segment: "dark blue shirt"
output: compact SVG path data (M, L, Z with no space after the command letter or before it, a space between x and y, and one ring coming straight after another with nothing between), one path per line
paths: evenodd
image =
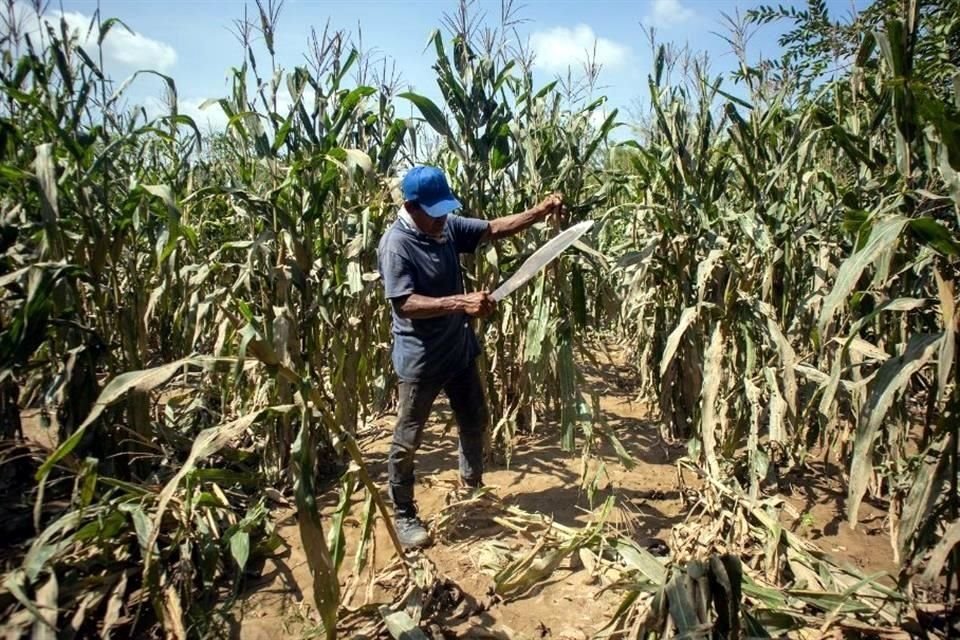
M442 239L433 238L402 219L395 221L384 234L378 247L378 263L387 298L392 301L414 293L431 297L443 297L464 293L459 254L474 252L489 227L489 222L449 214L446 220ZM479 343L463 312L426 319L401 318L394 307L392 325L394 338L393 363L399 378L406 381L442 379L466 367L480 352Z

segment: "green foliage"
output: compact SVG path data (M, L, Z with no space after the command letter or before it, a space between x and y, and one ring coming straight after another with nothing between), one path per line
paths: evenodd
M747 14L752 25L788 21L782 60L741 65L734 75L749 96L738 97L694 55L682 85L669 82L680 59L659 46L650 78L651 124L638 141L607 147L619 114L605 111L605 100L554 82L535 87L530 61L509 42L513 5L504 2L500 28L480 30L466 9L430 38L441 101L397 91L398 79L372 75L369 58L338 31L314 36L307 65L284 70L274 57L280 2L258 2L258 23L237 23L244 54L226 95L203 105L227 116L225 130L206 134L177 109L174 79L141 71L114 88L93 51L85 51L61 23L31 41L15 30L3 39L0 91L0 435L12 443L17 474L0 474L1 489L14 507L13 563L5 567L0 606L15 628L42 637L158 632L175 637L213 635L247 570L276 548L266 500L293 496L325 637L334 638L345 595L337 579L345 554L343 527L355 491L366 492L356 567L366 566L375 517L387 514L353 434L393 403L389 323L376 272L376 244L400 204L396 178L410 163L427 161L445 168L469 215L490 218L526 209L553 190L565 194L569 223L593 219L590 241L565 254L479 326L496 449L509 456L515 434L554 417L568 451L608 439L626 464L628 453L598 418L599 399L586 398L576 359L590 356L582 336L615 324L634 347L638 390L660 405L662 439L685 443L709 490L716 541L757 550L755 563L789 588L759 584L713 544L667 568L635 545L593 526L579 533L550 526L552 546L503 563L495 577L502 593L522 593L581 550L621 566L627 598L610 626L657 632L670 625L691 632L716 623L726 628L795 630L815 611L830 624L844 616L893 625L904 612L901 594L817 558L768 514L777 501L763 497L818 452L840 459L848 479L848 519L854 525L863 499L886 500L901 565L900 587L915 587L957 571L958 510L957 261L960 239L960 15L956 3L880 0L852 20L836 20L821 0L802 8L760 7ZM493 289L557 229L545 224L464 261L471 289ZM121 104L133 82L158 82L171 97L168 112L152 119ZM35 408L57 428L53 450L23 449L21 411ZM316 497L332 475L340 479L341 499L330 522L322 520ZM407 634L420 616L384 608L386 626ZM96 19L98 43L122 22ZM755 611L737 619L742 600ZM418 115L400 119L397 106Z
M70 627L75 634L142 633L155 625L172 637L215 635L222 618L209 614L218 604L227 609L247 569L275 547L264 496L293 495L325 636L333 638L341 611L338 571L344 559L344 511L325 523L315 499L332 475L342 475L342 509L362 487L368 502L356 564L365 565L375 518L387 512L352 434L393 403L389 316L377 276L376 245L399 205L395 177L421 154L416 141L432 138L416 121L396 117L396 105L411 101L443 140L433 160L446 167L473 215L497 216L531 205L553 189L566 191L580 218L605 202L598 177L612 117L596 129L590 119L600 103L574 108L559 103L552 88L534 94L529 73L504 55L477 52L467 37L433 38L448 113L416 94L397 95L397 78L372 76L370 57L350 47L345 32L315 34L306 66L282 69L273 55L280 2L258 3L259 23L237 22L244 53L227 94L204 105L227 116L226 130L203 135L191 119L177 112L174 80L151 72L137 72L113 90L93 51L85 51L63 26L31 41L16 31L5 38L0 71L0 249L0 383L4 437L18 438L21 410L36 407L56 420L58 443L52 451L34 451L6 495L16 496L14 509L41 534L18 533L23 566L11 565L0 595L0 606L19 627L41 634ZM579 273L576 317L582 327L598 312L586 292L601 287L594 258L573 253L529 291L514 296L489 332L488 383L502 440L509 447L519 411L563 414L569 447L579 426L589 432L592 416L578 389L573 358L575 331L566 321L570 268ZM544 227L498 256L494 249L470 266L474 287L490 287L535 244L554 232ZM169 94L169 112L153 119L120 106L129 85L158 80ZM529 317L541 319L535 345L524 344ZM119 21L96 19L99 42ZM565 290L544 296L545 285Z
M877 2L849 24L833 22L823 1L811 0L805 9L759 7L748 14L753 23L787 20L794 24L781 40L786 52L780 64L741 65L740 78L752 92L752 106L734 99L702 70L681 86L661 86L661 68L650 79L654 125L648 146L624 145L618 159L627 183L624 204L628 257L620 263L626 305L622 325L635 342L642 391L660 402L665 440L691 439L690 452L712 477L744 487L754 499L818 452L839 457L848 476L847 519L855 527L864 495L887 501L902 554L902 584L915 580L929 550L952 534L943 528L943 516L960 508L955 478L947 490L941 472L956 453L945 441L957 435L950 419L957 396L954 338L956 315L954 296L960 202L954 156L959 148L950 122L960 116L954 79L960 71L954 58L940 56L955 35L956 7L951 3L897 3ZM855 59L853 67L828 70L827 62ZM677 64L660 47L659 66ZM951 573L944 560L931 574Z
M464 24L452 30L450 47L439 30L429 38L437 57L434 67L446 111L423 96L406 92L399 97L413 103L427 125L439 136L442 144L429 161L444 167L469 216L489 218L510 214L533 206L548 192L562 192L570 206L567 223L605 215L612 185L603 176L604 145L615 123L615 110L597 126L595 120L604 100L565 105L553 85L535 88L529 61L510 57L505 32L499 31L494 39L480 37ZM483 367L492 406L493 429L509 455L514 433L536 423L538 414L548 410L547 402L555 402L562 422L565 449L572 450L577 432L596 420L582 394L573 358L579 327L601 320L605 307L587 302L587 289L600 299L607 287L601 264L587 253L571 252L555 262L536 282L505 299L494 322L479 327L486 345ZM492 291L527 256L557 231L543 223L521 237L488 249L468 264L474 286Z

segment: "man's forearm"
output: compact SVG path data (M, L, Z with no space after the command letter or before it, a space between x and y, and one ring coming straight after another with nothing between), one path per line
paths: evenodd
M489 224L489 229L485 238L492 240L496 240L510 236L524 230L543 219L544 213L539 206L537 206L520 213L491 220Z
M465 311L466 307L464 296L458 295L442 297L433 297L416 294L411 294L401 301L394 302L400 316L411 319L423 319L439 317Z

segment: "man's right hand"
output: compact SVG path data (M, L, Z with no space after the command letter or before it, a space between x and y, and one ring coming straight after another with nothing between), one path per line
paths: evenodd
M495 311L496 303L487 291L483 291L465 294L461 297L464 307L463 311L472 317L485 317L490 315Z
M559 193L553 193L541 201L535 208L541 220L542 220L551 215L558 214L562 211L563 205L563 196Z

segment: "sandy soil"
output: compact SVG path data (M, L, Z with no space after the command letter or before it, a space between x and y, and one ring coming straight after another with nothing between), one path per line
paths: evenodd
M550 579L522 596L504 601L491 598L492 579L478 568L474 552L483 540L499 538L510 542L509 532L495 525L472 533L470 543L440 542L424 552L442 574L455 583L467 601L486 605L468 618L441 618L434 637L491 638L587 638L604 626L619 603L618 596L589 581L589 574L578 562L564 563ZM628 373L612 369L589 381L600 397L606 420L639 464L629 471L618 464L610 447L598 451L610 478L597 502L612 491L620 498L620 515L633 518L634 537L646 546L669 540L671 527L682 519L682 506L672 455L657 443L656 426L618 380L631 378ZM267 560L259 577L253 578L235 610L234 637L250 640L280 637L318 637L318 626L311 611L311 581L292 510L278 510L278 531L288 546L278 558ZM519 443L509 468L490 469L484 479L504 501L528 511L545 514L566 525L581 526L590 520L587 496L580 490L581 458L562 451L556 435L527 437ZM882 510L865 503L860 526L852 531L843 519L843 489L836 469L815 466L818 473L795 480L788 500L808 518L797 532L812 540L837 559L869 572L895 570ZM439 404L418 458L417 497L423 519L430 520L443 508L457 477L456 433L444 432L445 408ZM364 449L375 481L385 482L390 419ZM374 569L386 567L394 556L383 523L377 522ZM348 539L357 536L362 496L358 494L347 525L348 547L343 574L349 574L353 548ZM326 513L334 508L337 494L333 489L320 500ZM373 601L390 602L389 594L373 588ZM540 428L544 434L557 431L548 425ZM363 594L357 594L353 603L363 602Z

